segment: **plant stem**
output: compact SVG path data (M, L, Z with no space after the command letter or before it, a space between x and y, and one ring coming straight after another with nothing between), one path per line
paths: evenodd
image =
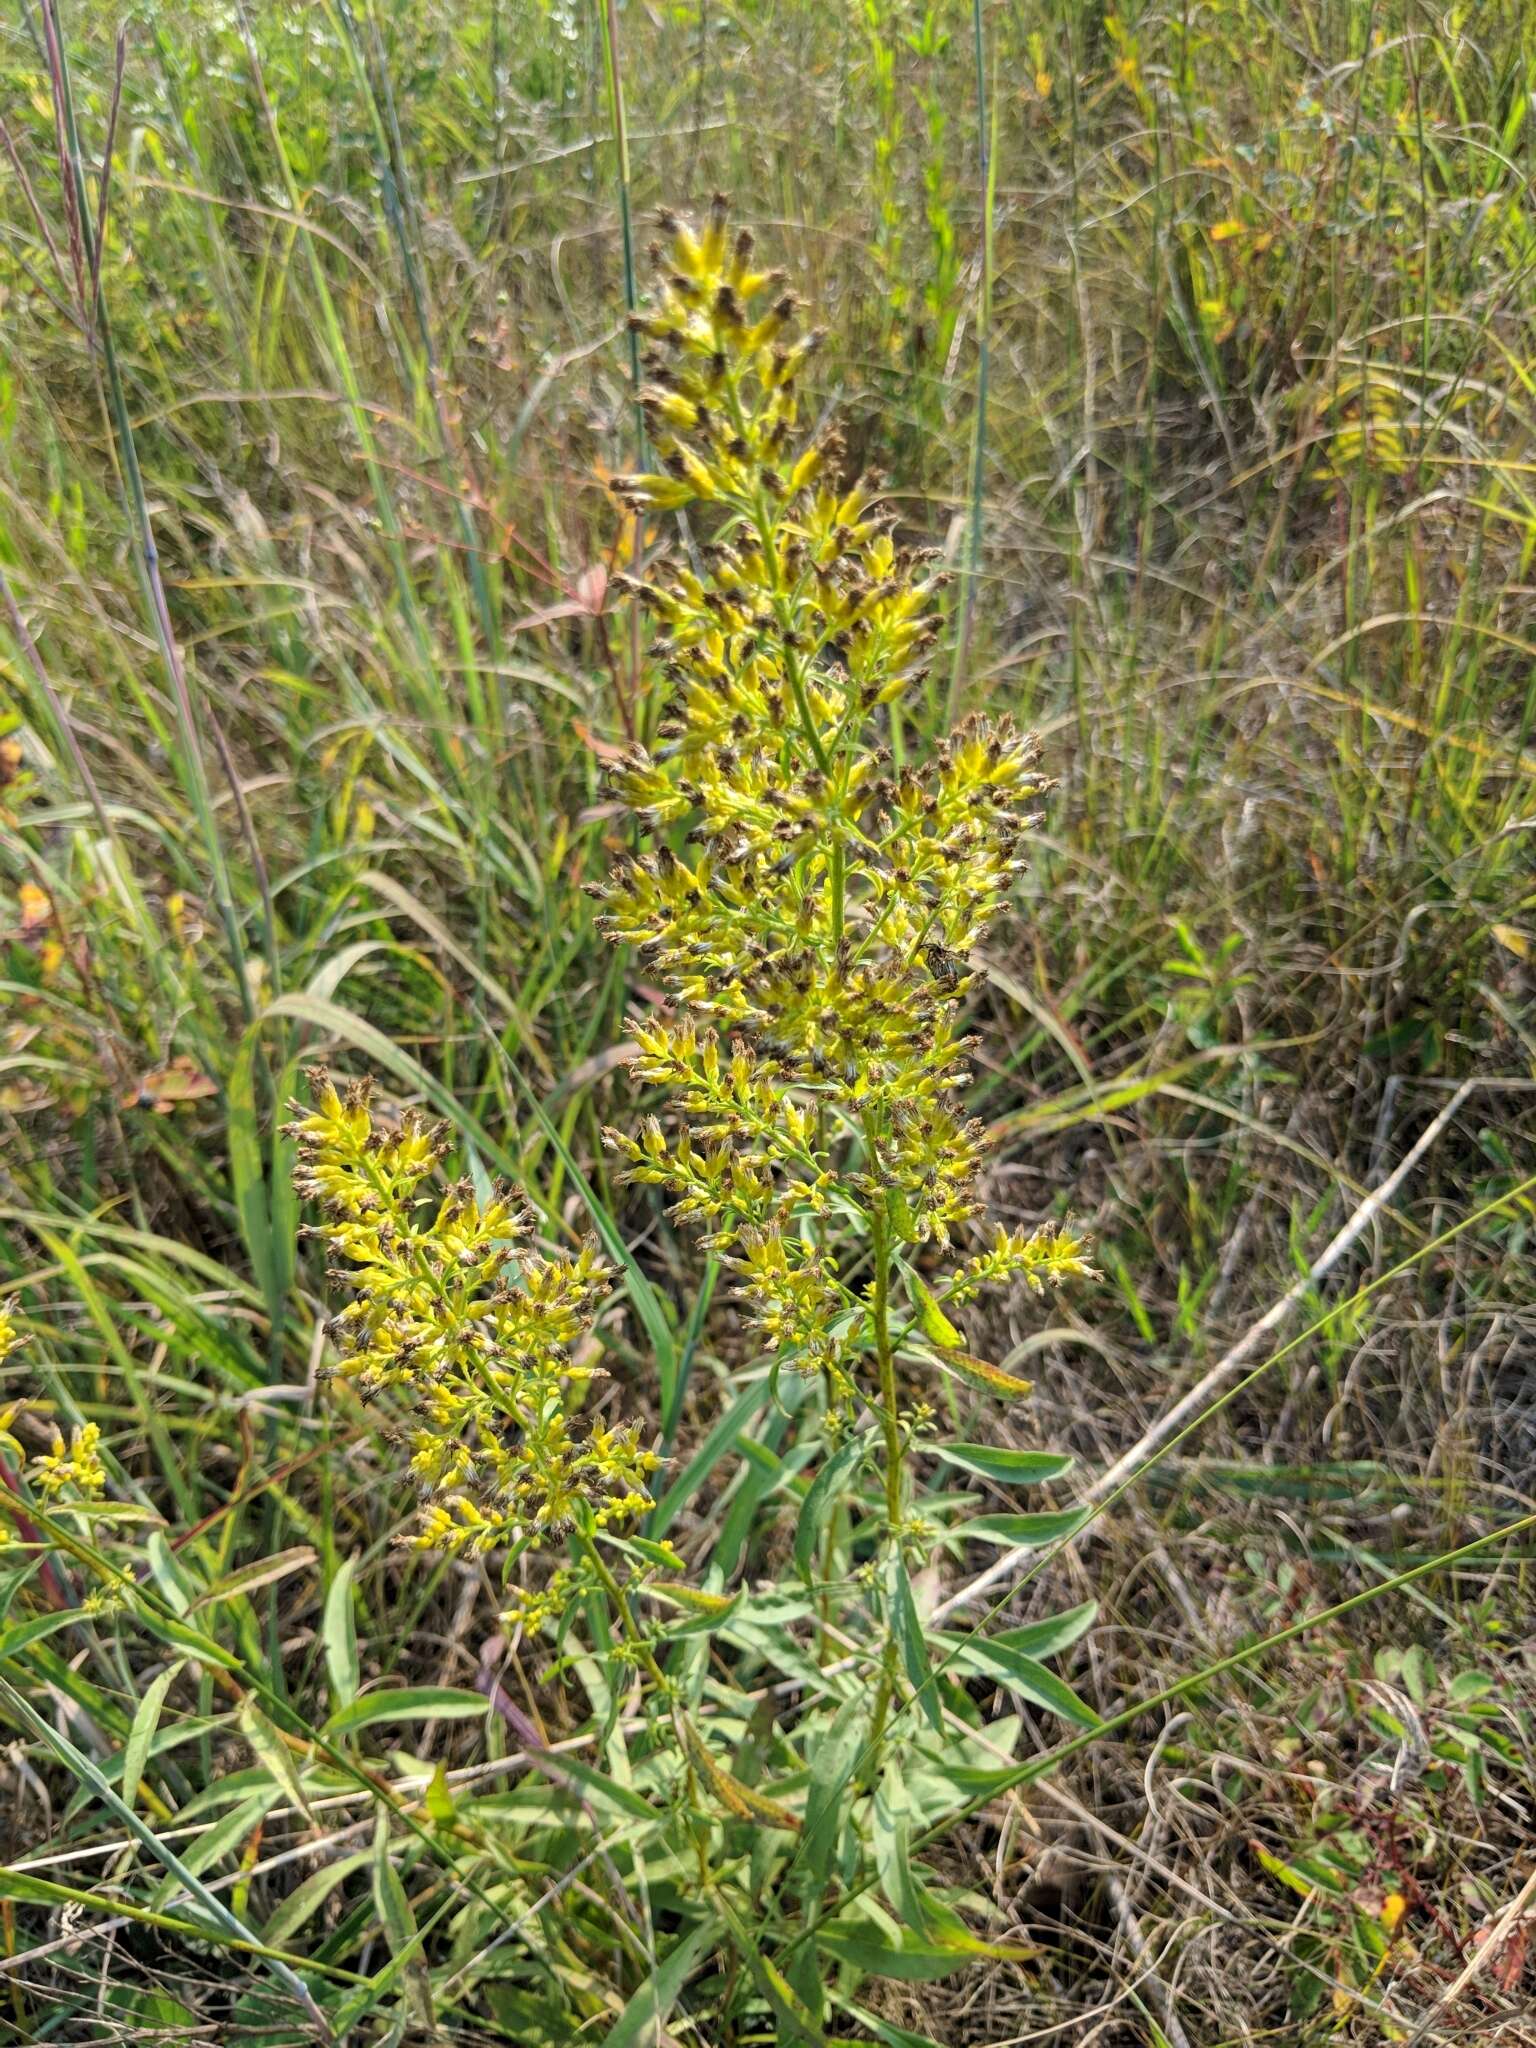
M873 1269L871 1306L880 1384L880 1413L886 1451L885 1489L888 1522L893 1536L899 1535L902 1501L902 1444L894 1356L889 1330L890 1239L883 1194L877 1193L870 1207ZM873 1164L874 1148L871 1140L869 1148Z
M640 1631L624 1590L602 1556L593 1538L579 1529L575 1534L576 1543L591 1566L620 1618L625 1635L647 1675L656 1684L666 1690L667 1680L652 1651Z
M605 78L614 140L621 236L625 306L630 317L638 311L639 298L634 246L630 164L617 13L615 0L607 0L599 10L602 38ZM645 466L647 437L641 392L642 381L638 331L630 324L627 340L636 432L635 455L637 469ZM630 703L639 704L641 691L641 624L639 607L630 606ZM631 570L637 578L643 575L646 532L643 514L637 517ZM622 706L626 725L632 716L627 705Z
M977 380L962 597L949 686L946 725L954 724L969 651L980 558L982 514L987 442L994 262L995 151L989 121L995 120L995 105L989 116L981 0L973 0L972 15L980 158L980 181L983 195L981 273L977 312Z

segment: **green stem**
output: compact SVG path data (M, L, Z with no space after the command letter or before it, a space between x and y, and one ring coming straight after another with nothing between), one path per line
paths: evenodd
M669 1688L666 1677L638 1626L624 1590L602 1556L593 1538L579 1529L575 1534L575 1541L594 1571L620 1619L624 1634L649 1678L665 1691Z
M606 0L599 10L606 86L613 132L618 189L625 304L630 317L638 311L639 297L634 245L630 162L616 1ZM635 423L637 468L645 468L647 436L641 392L642 380L638 330L630 323L627 340ZM639 606L630 606L630 704L640 705L642 677L641 615ZM636 519L632 572L637 578L643 575L645 552L645 522L643 517ZM627 724L631 715L627 706L621 706Z
M995 139L996 101L989 116L981 0L972 0L973 54L976 80L981 184L983 193L981 271L976 321L977 343L976 406L973 427L963 590L949 686L946 725L953 725L964 680L972 628L976 587L979 571L986 454L994 262L994 227L996 160Z
M770 597L779 631L784 663L797 711L818 769L824 774L830 773L830 759L817 728L808 699L803 672L796 653L789 643L795 626L788 598L783 586L772 520L763 490L759 485L751 512L770 578ZM735 413L739 421L739 406Z
M879 1409L886 1454L885 1489L889 1541L899 1548L902 1513L902 1477L903 1453L894 1354L889 1325L891 1248L889 1222L883 1194L877 1191L871 1204L870 1221L873 1271L871 1307L880 1385ZM877 1765L896 1682L897 1648L894 1632L888 1629L867 1749L871 1777ZM865 1135L871 1173L876 1169L875 1132L866 1121Z
M880 1384L880 1415L886 1450L886 1501L888 1522L893 1536L899 1535L902 1503L902 1445L894 1355L889 1329L890 1236L883 1195L876 1194L870 1213L873 1266L871 1306ZM866 1131L873 1168L874 1148L871 1134Z

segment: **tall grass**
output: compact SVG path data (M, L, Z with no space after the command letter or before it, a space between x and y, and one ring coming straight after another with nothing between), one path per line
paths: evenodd
M989 950L975 1107L1004 1142L990 1206L1033 1222L1063 1187L1100 1242L1107 1285L1044 1333L1001 1313L990 1353L1040 1382L1028 1431L1106 1467L1299 1273L1462 1080L1479 1089L1394 1204L1300 1307L1309 1334L1018 1598L1012 1620L1097 1592L1106 1610L1073 1681L1110 1716L1284 1629L1297 1638L1230 1698L1193 1684L1197 1727L1131 1720L1067 1789L1209 1900L1195 1929L1161 1878L1130 1886L1154 1960L1073 1868L1122 1864L1087 1822L1041 1876L1050 1809L994 1803L954 1841L955 1877L1052 1950L1052 1969L1002 1968L979 2005L948 1985L864 1988L829 2038L1005 2040L1131 1984L1122 2038L1208 2041L1219 1910L1241 1926L1243 2026L1285 2026L1286 1904L1257 1889L1242 1843L1296 1819L1275 1742L1314 1742L1343 1779L1358 1749L1334 1711L1355 1639L1297 1616L1350 1601L1492 1665L1529 1609L1518 1539L1382 1597L1381 1585L1520 1516L1536 1471L1529 1379L1533 733L1532 50L1511 0L1446 17L1396 0L1328 0L1300 10L874 5L717 13L555 4L139 8L118 70L115 16L22 0L0 26L0 1030L0 1274L29 1337L4 1386L104 1426L115 1498L144 1516L145 1576L114 1614L75 1612L95 1568L65 1525L58 1605L24 1545L8 1559L0 1653L14 1805L2 1921L15 2038L158 2037L204 2019L236 2038L284 2038L283 1969L360 2038L652 2039L641 1984L688 1985L655 1950L659 1922L610 1872L625 1794L586 1775L610 1698L507 1678L475 1577L391 1549L407 1505L369 1421L318 1401L322 1272L298 1225L276 1112L308 1057L369 1066L452 1122L468 1175L527 1185L553 1243L599 1230L623 1265L627 1311L604 1335L627 1401L651 1399L664 1363L671 1464L653 1527L727 1587L777 1576L805 1496L786 1416L692 1245L610 1178L598 1131L636 1106L617 1047L653 992L597 938L584 888L614 857L602 764L656 713L616 576L663 538L616 514L604 480L634 463L626 253L658 203L726 190L815 301L851 460L897 477L904 530L952 559L948 643L910 746L927 746L955 700L1037 724L1059 784L1013 926ZM1459 1942L1497 1902L1508 1838L1447 1804L1462 1866L1434 1865ZM1168 1760L1190 1779L1230 1757L1232 1824L1115 1808ZM171 1854L271 1953L208 1958L206 1924Z

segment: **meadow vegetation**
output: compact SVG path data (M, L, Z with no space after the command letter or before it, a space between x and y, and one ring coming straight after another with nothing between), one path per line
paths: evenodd
M71 2042L1020 2045L1536 2041L1534 1221L1536 54L1519 0L1434 10L1399 0L1007 5L197 0L109 9L15 0L0 45L0 2039Z

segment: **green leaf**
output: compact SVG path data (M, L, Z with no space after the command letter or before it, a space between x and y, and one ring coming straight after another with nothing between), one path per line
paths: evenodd
M134 1805L166 1695L182 1668L182 1661L177 1659L151 1681L135 1711L124 1750L119 1795L127 1806Z
M451 1826L457 1817L457 1805L443 1763L439 1758L424 1795L424 1803L429 1817L440 1826Z
M255 1096L254 1064L262 1027L259 1019L244 1032L226 1083L227 1125L227 1150L237 1218L250 1265L260 1285L269 1314L275 1313L286 1293L274 1245Z
M903 1268L906 1289L912 1302L917 1326L924 1337L944 1351L953 1351L963 1348L964 1337L944 1313L938 1302L918 1274L909 1268Z
M1085 1728L1099 1727L1101 1718L1059 1677L1034 1658L994 1640L971 1638L945 1638L955 1644L951 1657L952 1665L997 1680L1026 1700Z
M927 1930L926 1890L912 1869L910 1859L911 1811L901 1767L893 1760L886 1765L872 1805L872 1848L884 1896L901 1923L920 1932Z
M248 1596L252 1592L314 1564L316 1553L312 1547L301 1544L268 1557L256 1559L224 1577L196 1598L192 1604L194 1610L216 1603Z
M936 1685L933 1680L928 1649L906 1566L899 1553L893 1551L888 1563L886 1576L888 1620L897 1644L903 1667L918 1704L931 1728L937 1731L942 1724Z
M664 1570L676 1572L685 1569L685 1560L670 1544L658 1542L639 1535L621 1539L609 1538L617 1548L637 1556L644 1562Z
M163 1531L156 1530L145 1543L145 1552L154 1581L165 1601L178 1618L186 1618L201 1589L186 1573L179 1559L167 1543Z
M874 1975L910 1981L931 1981L972 1966L979 1960L1027 1961L1032 1952L1025 1948L989 1943L974 1937L949 1945L889 1922L884 1929L871 1918L824 1921L818 1928L815 1937L818 1947L833 1958Z
M1077 1462L1072 1456L1036 1451L1006 1449L966 1443L936 1444L933 1448L946 1462L982 1476L1010 1484L1037 1484L1060 1478Z
M80 1613L74 1607L66 1607L51 1613L32 1617L25 1621L10 1626L0 1633L0 1657L13 1657L31 1645L80 1620Z
M181 1852L180 1861L182 1868L161 1880L150 1897L149 1904L156 1910L163 1909L183 1885L183 1871L197 1877L243 1847L267 1813L283 1796L282 1786L270 1779L262 1788L236 1805L220 1820L212 1824Z
M932 2037L915 2033L888 2020L876 2016L852 2002L839 2000L840 2008L861 2025L869 2029L876 2042L883 2044L883 2048L942 2048Z
M565 1754L549 1759L550 1768L582 1789L587 1802L595 1807L610 1806L617 1812L646 1822L656 1822L661 1817L643 1796L575 1755Z
M284 1946L288 1937L299 1931L338 1886L370 1862L372 1851L361 1850L324 1865L301 1883L290 1896L279 1903L262 1930L263 1942L272 1947Z
M429 1977L420 1957L421 1936L402 1880L391 1857L388 1817L381 1814L375 1834L373 1878L373 1895L392 1959L403 1967L409 1999L417 2022L428 2032L436 2030Z
M278 1730L248 1694L240 1702L236 1716L237 1724L260 1764L280 1787L288 1804L298 1807L312 1823L314 1819L295 1760Z
M1092 1512L1088 1507L1068 1510L1027 1514L1002 1514L978 1517L957 1526L956 1534L1008 1547L1025 1548L1038 1547L1069 1536L1085 1525Z
M383 1690L363 1696L331 1716L322 1732L329 1738L378 1723L473 1718L487 1714L488 1702L482 1694L451 1688L429 1686Z
M1256 1842L1251 1845L1262 1869L1305 1899L1310 1899L1318 1887L1315 1881Z
M1098 1603L1089 1601L1059 1615L1000 1632L988 1639L992 1644L1018 1651L1030 1656L1045 1658L1054 1656L1077 1641L1093 1625L1098 1613Z
M603 2037L601 2048L656 2048L663 2041L665 2022L696 1962L715 1943L717 1930L707 1922L686 1934L653 1969L625 2006L613 2028Z
M337 1709L349 1708L358 1698L360 1682L359 1654L356 1633L353 1585L356 1561L349 1557L338 1569L327 1592L323 1618L324 1650L332 1697Z
M862 1460L866 1447L864 1438L856 1436L841 1446L825 1461L808 1488L798 1516L794 1542L795 1564L802 1578L809 1582L813 1579L815 1557L823 1526L830 1514L843 1497L846 1485Z
M800 1852L806 1898L817 1899L826 1887L845 1812L847 1787L855 1771L869 1728L869 1705L862 1693L856 1693L842 1704L824 1733L819 1733L809 1752L810 1775Z

